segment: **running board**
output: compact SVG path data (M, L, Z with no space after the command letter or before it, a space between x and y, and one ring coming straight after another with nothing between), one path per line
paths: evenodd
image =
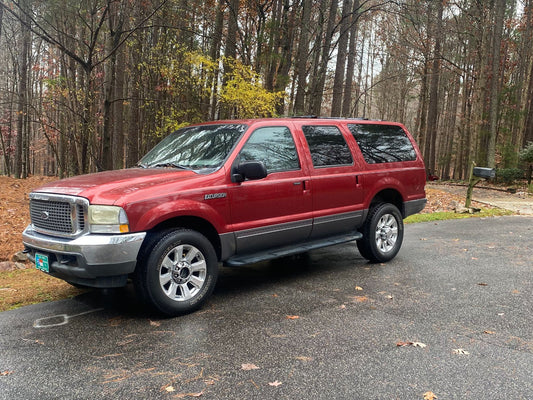
M275 248L255 253L234 256L225 261L224 265L231 266L240 266L277 258L284 257L301 253L320 248L358 240L364 236L359 232L352 232L348 234L319 239L313 241Z

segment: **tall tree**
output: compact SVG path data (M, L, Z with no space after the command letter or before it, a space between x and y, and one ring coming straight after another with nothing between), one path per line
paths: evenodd
M28 114L28 80L30 49L31 43L30 30L26 28L30 23L28 15L30 7L28 0L22 0L20 6L20 19L21 31L23 32L22 39L22 45L20 51L20 59L18 71L18 96L17 119L17 132L15 162L15 178L24 178L28 176L28 169L26 152L28 152L26 132L27 132Z
M488 147L486 163L488 167L495 167L496 139L498 131L499 104L500 96L500 66L501 62L500 57L500 50L501 46L505 11L506 11L506 0L495 0L495 15L492 42L491 79L489 116L490 120L490 130L488 140Z
M339 37L337 47L337 58L334 78L332 99L331 112L331 117L336 117L341 116L342 110L343 92L346 66L347 50L351 18L350 17L352 10L352 0L343 0L342 11L342 18L340 26Z
M441 43L443 30L442 29L443 2L438 0L437 5L436 22L434 27L433 36L435 43L433 53L433 59L431 73L429 90L428 121L426 130L425 141L424 156L426 163L426 167L430 174L434 174L436 167L436 146L438 115L439 84L441 64Z
M354 0L352 11L349 18L350 22L349 27L349 40L347 62L343 101L341 115L348 117L353 116L351 110L353 90L353 82L355 70L356 52L356 42L358 34L358 21L360 13L359 12L359 0Z
M312 4L311 0L302 0L302 14L300 26L300 34L298 42L297 62L296 66L297 80L297 86L293 109L294 115L302 115L305 111L305 97L307 86L307 80L308 76L307 71L308 63L309 41L309 35L311 11Z
M326 21L327 21L327 25L323 41L317 49L320 49L317 68L318 68L317 74L313 76L311 86L310 113L316 115L321 115L321 110L328 63L330 59L331 49L331 45L335 30L336 16L338 5L338 0L329 0L329 3L324 1L325 4L329 4L329 10Z

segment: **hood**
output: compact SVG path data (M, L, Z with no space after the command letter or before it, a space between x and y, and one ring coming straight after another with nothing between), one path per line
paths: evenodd
M171 169L149 169L133 168L131 169L116 170L77 176L52 182L35 190L35 192L41 192L79 196L87 198L92 204L115 204L121 199L129 195L169 184L178 185L182 182L197 179L205 175L199 175L192 171L188 171Z

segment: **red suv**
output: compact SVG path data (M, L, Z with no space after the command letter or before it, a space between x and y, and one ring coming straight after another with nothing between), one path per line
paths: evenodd
M29 258L43 271L75 285L105 288L123 286L132 277L140 296L158 311L171 315L194 311L205 301L215 286L220 262L230 266L242 265L308 251L321 247L355 240L362 256L373 262L387 262L399 252L403 237L403 219L425 207L425 168L419 151L411 135L400 123L348 119L287 118L276 119L218 121L183 128L167 136L141 159L136 168L78 176L46 185L30 194L31 223L23 233L23 241Z

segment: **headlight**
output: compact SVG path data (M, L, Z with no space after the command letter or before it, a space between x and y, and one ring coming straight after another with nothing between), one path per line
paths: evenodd
M90 231L94 233L124 233L129 232L129 222L125 211L120 207L114 206L90 205L88 215L89 217Z

